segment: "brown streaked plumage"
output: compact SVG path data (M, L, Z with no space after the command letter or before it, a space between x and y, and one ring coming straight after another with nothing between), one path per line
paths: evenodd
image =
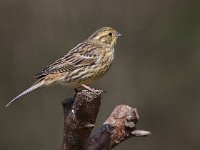
M114 58L114 47L117 41L117 38L121 35L117 31L110 27L103 27L95 32L87 39L79 44L68 52L68 53L51 64L35 76L37 80L31 87L23 92L8 103L5 107L9 106L12 102L29 93L39 88L44 87L49 85L62 84L66 86L76 88L81 86L90 90L93 90L86 85L95 81L103 76L107 72L111 65Z

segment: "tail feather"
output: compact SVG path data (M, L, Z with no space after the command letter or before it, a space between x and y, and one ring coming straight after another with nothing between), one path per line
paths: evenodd
M43 87L44 83L44 80L39 80L41 81L36 81L32 86L23 92L13 99L6 105L4 106L7 107L10 105L10 104L16 100L17 100L21 97L39 88Z

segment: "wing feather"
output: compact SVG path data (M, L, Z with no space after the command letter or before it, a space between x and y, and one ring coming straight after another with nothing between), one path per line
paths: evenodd
M90 65L94 65L97 61L99 56L99 54L97 50L97 45L88 44L87 42L83 42L75 47L75 48L71 50L65 55L54 62L41 71L40 73L36 74L36 78L39 79L49 74L61 73L66 72L70 72L78 68Z

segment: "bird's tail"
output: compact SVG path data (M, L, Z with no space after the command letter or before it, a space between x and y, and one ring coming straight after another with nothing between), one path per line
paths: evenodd
M4 106L7 107L13 102L16 100L17 100L21 97L39 88L43 87L45 83L44 80L39 80L37 81L29 88L23 92L13 99L6 105Z

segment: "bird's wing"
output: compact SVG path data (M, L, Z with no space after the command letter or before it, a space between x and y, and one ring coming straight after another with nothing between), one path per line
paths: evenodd
M49 74L61 73L66 72L70 72L78 68L86 66L94 65L97 61L99 57L98 48L100 48L95 45L89 44L87 42L83 42L70 51L64 56L60 58L54 62L50 65L45 68L41 73L37 74L36 75L36 79L39 79Z

